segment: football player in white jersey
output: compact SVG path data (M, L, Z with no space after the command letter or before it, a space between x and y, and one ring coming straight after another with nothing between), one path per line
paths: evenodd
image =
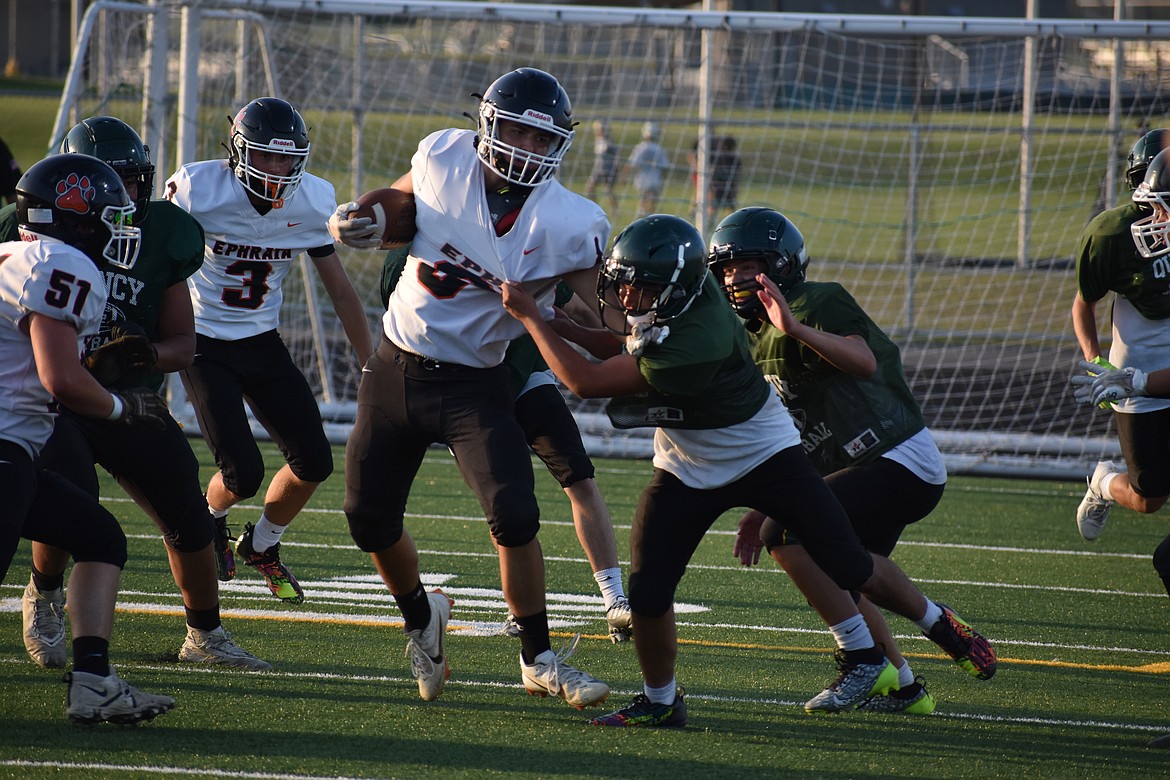
M449 445L464 479L478 496L498 550L503 591L520 630L522 683L531 694L557 696L579 708L600 703L609 695L608 685L564 662L572 650L554 654L548 635L543 557L537 537L539 517L528 445L515 416L503 359L507 345L525 330L502 309L500 290L505 279L523 285L550 313L558 278L563 278L583 299L594 292L599 262L611 228L600 206L566 189L553 177L573 139L571 106L567 94L552 75L533 68L521 68L499 77L486 91L479 105L478 131L445 129L421 140L410 170L392 186L415 195L417 229L402 276L389 300L381 342L362 376L357 419L346 452L346 512L354 542L370 555L403 614L413 672L423 700L438 698L449 674L444 637L452 603L440 590L427 595L420 581L418 551L402 523L409 491L427 447L435 441ZM342 204L329 222L335 237L352 246L369 246L379 228L364 218L347 219L354 204Z
M359 297L343 268L325 224L336 203L333 185L305 171L311 145L304 120L288 101L266 96L249 102L234 118L229 143L229 159L184 164L167 182L167 198L193 215L204 227L206 244L203 266L188 281L195 315L196 353L193 364L181 375L203 435L220 469L208 485L207 500L217 524L221 579L234 574L226 515L231 506L258 493L264 476L263 461L244 410L244 400L283 452L286 462L269 483L262 514L256 524L246 524L234 552L263 575L272 594L288 603L301 604L305 595L295 577L280 559L280 537L320 484L333 472L333 461L317 404L307 381L293 361L277 330L283 297L282 282L299 254L306 251L315 265L358 361L363 365L373 352L370 329Z
M66 716L75 723L132 723L157 717L174 707L173 698L140 692L118 677L108 660L120 573L127 559L126 539L115 518L82 490L54 473L37 467L33 460L54 429L54 400L81 415L127 423L148 422L162 428L168 411L160 396L140 388L111 393L84 369L79 358L82 338L96 333L107 300L102 267L132 268L137 256L140 233L131 223L134 207L117 173L101 160L83 155L54 155L33 165L17 184L17 212L22 241L0 244L0 432L0 581L8 571L20 536L66 549L75 558L67 601L73 629L73 670L67 674Z

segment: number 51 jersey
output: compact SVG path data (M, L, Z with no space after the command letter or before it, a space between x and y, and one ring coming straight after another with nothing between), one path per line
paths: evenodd
M102 273L83 252L54 238L35 241L0 243L0 438L20 445L34 458L53 431L55 413L52 409L52 397L40 382L29 335L22 327L26 318L33 313L69 323L78 331L77 355L80 359L82 337L97 332L106 303L106 291Z

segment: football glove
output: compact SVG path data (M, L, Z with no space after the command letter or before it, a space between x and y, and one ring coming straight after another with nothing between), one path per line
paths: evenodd
M157 362L157 351L143 330L136 322L114 323L110 328L110 337L108 341L85 357L85 366L100 384L104 386L113 385L132 374L151 371Z
M348 213L358 210L359 204L352 201L338 205L335 211L330 217L327 224L330 233L333 238L345 245L353 248L366 249L378 248L382 245L381 226L368 217L349 218Z
M1081 361L1080 368L1086 371L1096 371L1095 375L1078 375L1071 378L1074 389L1074 398L1081 403L1096 405L1108 404L1114 401L1145 395L1148 378L1146 373L1137 368L1103 369L1098 364L1088 361Z
M635 321L632 325L631 332L626 338L625 347L627 353L634 357L638 357L642 355L647 347L652 344L660 346L670 334L670 326L655 326L649 323Z
M114 394L122 404L122 414L115 420L124 425L142 424L160 430L166 429L166 420L170 415L166 401L153 391L143 388L124 389Z

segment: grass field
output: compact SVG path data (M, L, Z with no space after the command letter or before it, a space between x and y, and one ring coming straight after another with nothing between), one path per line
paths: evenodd
M409 675L398 613L365 556L352 547L341 510L343 482L340 472L325 483L285 539L284 557L304 584L308 601L297 608L274 601L250 570L223 588L224 620L241 644L275 665L275 671L261 674L191 668L174 660L184 632L181 606L154 528L109 479L101 494L123 522L131 543L112 655L121 674L144 689L176 696L177 710L142 727L73 728L65 720L60 673L37 668L25 655L20 638L19 598L29 560L25 544L0 592L0 777L156 778L166 776L428 778L933 777L1102 778L1167 776L1168 752L1147 747L1150 737L1170 731L1166 708L1170 666L1166 596L1148 558L1165 531L1164 520L1116 510L1102 539L1091 545L1078 539L1073 518L1082 484L954 478L937 512L907 532L894 557L933 597L951 604L996 642L1000 673L989 683L968 678L905 620L891 619L904 650L939 702L934 716L806 715L801 705L833 678L827 634L789 581L771 565L742 570L730 555L736 516L723 516L702 544L677 595L682 645L678 681L687 688L691 722L684 731L618 731L586 726L588 715L557 701L528 698L519 683L518 641L495 634L507 610L498 588L497 562L477 506L445 451L434 450L417 479L407 521L421 550L425 583L443 586L456 602L448 637L453 676L440 700L423 704ZM555 645L579 631L583 636L574 663L612 684L611 704L624 705L641 686L633 646L608 644L598 595L567 516L567 501L542 469L536 478L545 517L542 533ZM645 461L599 461L599 483L608 498L623 550L635 501L651 470ZM251 500L231 514L235 527L259 515ZM195 443L208 478L212 464L201 442Z

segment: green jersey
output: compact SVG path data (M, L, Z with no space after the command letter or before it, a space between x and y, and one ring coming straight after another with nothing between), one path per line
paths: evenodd
M1147 319L1158 320L1170 317L1170 261L1165 257L1149 259L1140 257L1129 228L1133 223L1149 215L1149 209L1131 201L1098 214L1085 228L1079 237L1076 270L1078 288L1082 298L1089 302L1098 301L1111 291L1128 300L1139 314Z
M874 355L878 368L872 377L861 378L839 370L806 345L786 335L767 321L752 338L755 362L786 403L801 434L802 445L822 475L847 467L872 461L925 428L923 415L906 382L898 346L873 322L846 289L836 283L803 282L792 288L786 298L793 316L803 324L838 336L862 336Z
M158 341L158 325L166 289L188 278L198 270L203 262L204 232L198 222L185 211L165 200L150 201L146 218L137 224L143 230L140 251L133 268L128 271L111 267L103 270L107 292L107 303L98 334L86 340L84 351L88 354L106 342L112 324L129 321L141 326L151 341ZM114 388L144 387L157 391L161 390L165 378L162 373L138 374L117 384ZM0 240L16 240L18 235L15 203L0 209Z
M668 323L669 335L659 344L650 344L637 359L640 372L653 389L649 394L613 399L607 407L607 413L617 428L644 427L695 429L719 429L745 422L760 412L771 391L753 362L746 330L727 303L713 277L709 275L700 294L686 313Z

